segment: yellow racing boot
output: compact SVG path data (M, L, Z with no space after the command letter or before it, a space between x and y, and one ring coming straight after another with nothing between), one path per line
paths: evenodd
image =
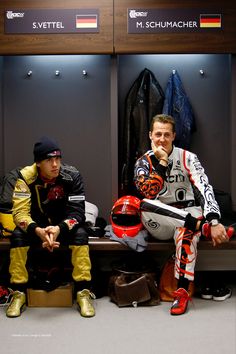
M83 289L82 291L77 292L77 302L80 312L81 316L86 317L91 317L95 316L95 310L92 304L92 303L91 299L95 299L96 298L94 294L87 289Z
M26 306L26 297L25 293L19 291L15 291L12 293L12 297L9 305L6 312L6 316L9 317L13 318L14 317L19 317L24 310Z

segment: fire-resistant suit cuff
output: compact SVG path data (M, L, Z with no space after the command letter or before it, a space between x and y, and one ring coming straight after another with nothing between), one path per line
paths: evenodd
M220 215L217 213L211 213L207 214L206 218L209 223L214 219L220 220Z
M166 172L168 166L164 166L159 163L158 162L158 166L156 168L157 173L165 180Z
M62 222L58 224L58 225L60 229L60 235L62 235L62 236L69 232L69 228L66 222Z
M35 231L38 226L37 223L33 222L29 224L27 229L27 233L30 235L36 235Z

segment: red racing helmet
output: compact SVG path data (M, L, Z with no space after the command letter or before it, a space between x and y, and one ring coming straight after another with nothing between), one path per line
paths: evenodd
M139 198L132 196L128 195L120 198L115 202L112 208L111 215L111 223L114 234L119 238L123 238L124 236L135 237L143 227L140 217L140 202Z

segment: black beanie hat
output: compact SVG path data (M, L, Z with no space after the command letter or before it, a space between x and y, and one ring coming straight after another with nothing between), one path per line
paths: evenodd
M45 159L49 159L48 158L57 156L61 157L61 151L57 144L54 140L44 136L39 141L35 143L33 152L34 156L34 160L35 162L39 162Z

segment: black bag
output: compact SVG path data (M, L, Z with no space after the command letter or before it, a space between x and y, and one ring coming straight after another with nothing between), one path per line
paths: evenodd
M119 269L115 269L117 274L112 275L109 280L108 289L108 294L112 302L116 303L120 307L131 306L137 307L138 305L149 306L154 306L160 304L160 299L159 292L156 280L156 275L152 272L130 272Z
M12 206L12 198L14 189L18 178L23 178L20 174L20 167L19 167L12 170L6 174L3 178L1 182L0 204L0 211L8 213L11 212Z
M10 236L15 228L15 225L13 221L12 214L12 198L15 185L18 178L21 177L20 172L20 168L15 168L4 176L1 181L0 196L0 236L2 237L6 237Z
M221 213L221 222L226 226L228 226L235 223L236 221L236 214L233 209L233 205L231 196L229 193L216 189L214 189L215 198L217 202L219 205Z

